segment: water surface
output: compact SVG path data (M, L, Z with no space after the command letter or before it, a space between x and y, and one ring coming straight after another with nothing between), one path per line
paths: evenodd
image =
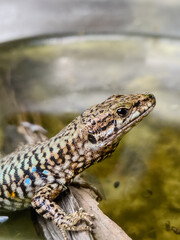
M124 137L113 156L87 170L90 179L94 179L106 198L100 204L101 210L116 222L135 240L148 240L153 239L174 240L178 239L178 232L180 225L180 196L178 191L180 183L179 165L180 153L180 129L179 125L180 113L180 87L179 80L180 44L178 40L145 38L129 36L73 36L61 38L56 37L32 39L5 44L0 47L0 149L3 154L11 152L22 138L17 135L15 126L21 121L28 121L41 125L48 130L49 138L55 134L86 108L105 99L115 93L132 93L149 92L154 93L157 99L157 105L154 111L136 127ZM31 218L30 209L22 212L13 213L9 214L10 220L0 226L0 239L42 239L35 231Z

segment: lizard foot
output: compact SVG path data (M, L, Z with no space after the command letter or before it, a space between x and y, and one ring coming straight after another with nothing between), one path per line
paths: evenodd
M85 211L81 208L77 211L73 213L65 215L57 215L57 217L55 220L56 224L60 229L65 240L69 239L68 238L66 232L67 231L92 231L93 223L91 219L94 219L94 216L91 214L84 212ZM88 225L81 224L80 222L81 221L85 221ZM80 223L79 225L76 224Z

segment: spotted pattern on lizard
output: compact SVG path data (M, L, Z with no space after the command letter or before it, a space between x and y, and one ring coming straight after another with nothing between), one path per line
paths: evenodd
M129 130L139 122L152 110L155 105L155 97L151 94L137 94L135 95L113 95L103 102L93 106L85 111L62 130L57 135L50 139L32 146L27 146L17 152L8 155L0 160L0 208L11 210L16 210L26 208L31 206L46 219L51 219L60 228L65 239L67 239L66 230L74 231L91 230L92 223L90 214L83 212L82 209L71 214L67 214L53 201L61 192L65 190L67 185L71 183L74 177L93 164L102 160L111 154L115 150L121 139ZM80 220L84 220L89 225L85 225L78 224Z

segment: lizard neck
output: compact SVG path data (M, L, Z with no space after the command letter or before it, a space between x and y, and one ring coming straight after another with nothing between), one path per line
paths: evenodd
M94 146L94 149L90 148L89 145L88 134L81 129L81 125L80 118L78 117L73 121L62 131L50 140L49 147L50 151L48 160L51 173L52 171L55 177L62 182L62 178L64 178L66 183L72 179L77 175L93 164L102 160L111 154L117 147L118 143L112 144L106 148L101 150L99 147Z

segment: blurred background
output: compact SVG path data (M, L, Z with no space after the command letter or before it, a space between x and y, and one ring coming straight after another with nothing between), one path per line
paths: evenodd
M16 131L16 127L22 121L27 121L41 125L48 130L48 137L52 136L58 132L76 116L91 105L102 101L114 93L132 93L151 92L156 96L157 104L153 112L136 127L122 139L120 146L113 156L87 170L87 178L104 193L104 199L100 204L101 209L112 219L124 229L130 237L135 240L167 239L175 240L179 238L180 230L180 196L179 192L180 182L180 90L180 2L176 0L118 0L68 0L56 0L52 1L44 0L0 0L0 150L3 155L15 150L21 138ZM0 226L0 239L41 239L34 230L29 210L23 212L9 213L10 220Z
M20 0L1 0L0 5L0 27L1 33L0 42L39 35L59 33L69 33L73 32L80 33L111 33L116 34L122 33L131 34L175 37L176 39L180 34L180 29L179 0L162 0L158 1L152 0L100 0L55 0L51 1L45 0L30 0L26 1Z

